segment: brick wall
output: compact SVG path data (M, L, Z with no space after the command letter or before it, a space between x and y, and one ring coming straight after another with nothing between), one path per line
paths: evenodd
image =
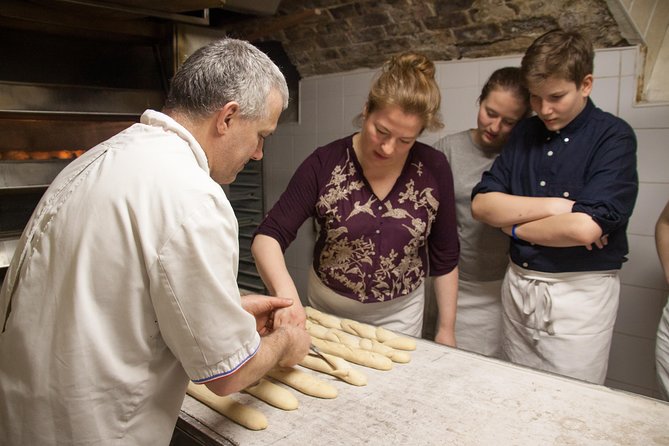
M604 0L373 0L283 0L276 15L271 17L255 18L225 27L229 35L250 40L276 40L282 43L286 52L302 77L348 71L359 68L377 67L391 55L410 49L423 52L435 60L445 61L463 58L478 58L522 53L535 38L544 32L555 27L574 28L586 33L593 41L597 49L625 46L630 44L622 35Z

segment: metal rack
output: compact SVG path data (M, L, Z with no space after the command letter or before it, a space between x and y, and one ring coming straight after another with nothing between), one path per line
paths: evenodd
M237 282L240 289L265 294L266 290L258 272L251 251L251 245L253 233L260 223L264 215L263 184L263 173L262 160L247 163L245 167L238 175L236 180L229 185L228 192L229 199L237 217L239 225L239 269Z

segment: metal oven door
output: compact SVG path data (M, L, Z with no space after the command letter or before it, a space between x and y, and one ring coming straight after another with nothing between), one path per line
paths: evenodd
M3 280L12 257L19 238L31 215L48 186L64 167L87 149L112 136L137 121L138 116L128 115L104 115L0 112L0 282Z

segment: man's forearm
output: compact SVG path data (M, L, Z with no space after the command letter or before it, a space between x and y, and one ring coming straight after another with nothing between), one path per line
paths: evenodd
M584 246L591 245L600 239L603 236L601 228L589 215L578 212L553 216L517 225L514 232L517 238L532 243L543 246L552 247L565 247ZM508 226L502 229L507 235L512 236L512 227Z
M255 355L236 371L230 375L205 384L211 391L221 396L241 391L267 374L268 371L277 365L292 366L300 360L299 353L303 348L304 340L298 338L303 335L297 327L281 327L270 334L261 338L261 344Z
M476 219L494 227L505 227L571 212L573 201L562 198L517 196L499 192L477 193L472 202L472 216Z

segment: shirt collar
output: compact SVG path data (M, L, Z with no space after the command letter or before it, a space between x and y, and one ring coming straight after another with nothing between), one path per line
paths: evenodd
M563 128L556 132L550 131L546 129L546 132L551 135L556 134L573 134L586 124L589 120L592 112L596 108L590 97L588 97L584 109L568 124Z
M146 110L142 115L140 121L143 124L162 128L167 131L175 134L186 142L191 150L200 168L209 174L209 165L204 151L192 134L185 128L171 117L163 113L153 110Z

